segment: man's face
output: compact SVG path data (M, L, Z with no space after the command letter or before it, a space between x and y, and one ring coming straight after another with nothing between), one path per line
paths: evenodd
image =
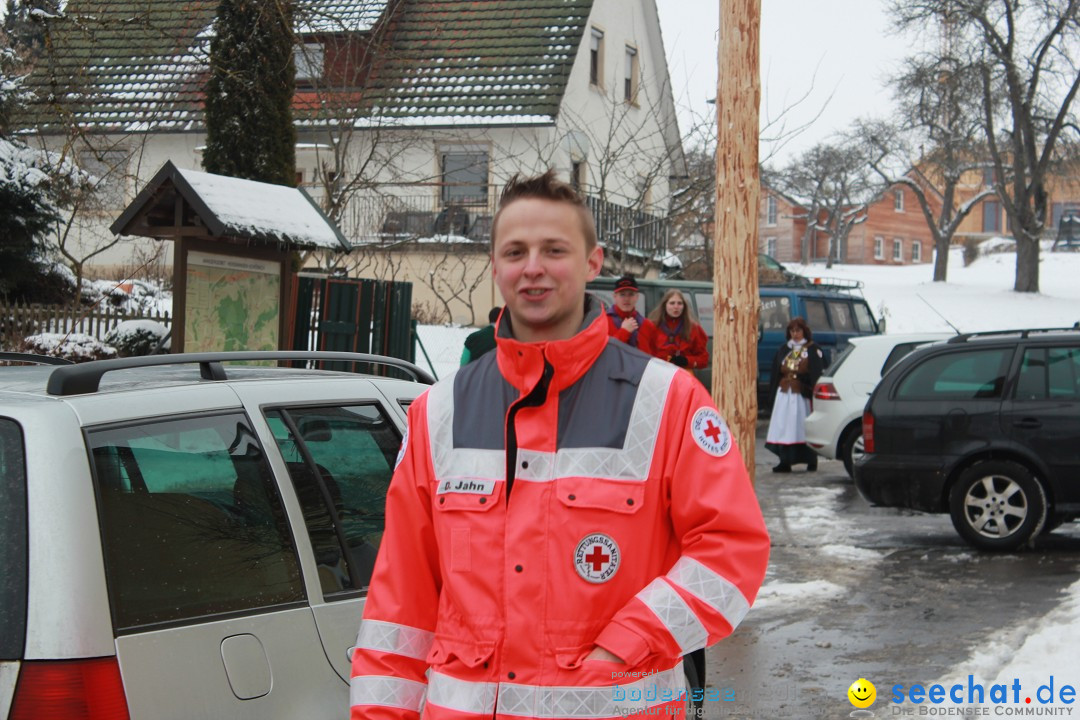
M615 292L614 296L616 307L624 313L629 313L635 309L638 293L632 289L626 289Z
M517 339L526 342L534 342L565 339L576 333L583 319L585 284L599 273L603 260L603 251L598 246L588 252L578 209L567 203L535 198L522 198L504 207L499 214L493 251L493 276L507 307Z

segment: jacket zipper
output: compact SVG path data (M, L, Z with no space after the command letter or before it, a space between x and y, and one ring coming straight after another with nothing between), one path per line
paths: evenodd
M546 400L548 391L554 372L554 367L545 358L543 371L540 379L531 391L512 405L507 416L506 443L506 502L508 503L516 475L517 459L516 416L521 408L542 406Z

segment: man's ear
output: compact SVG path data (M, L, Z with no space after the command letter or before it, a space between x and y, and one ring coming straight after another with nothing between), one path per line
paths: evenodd
M596 278L602 269L604 256L602 246L596 245L587 257L587 263L588 269L587 280L590 281Z

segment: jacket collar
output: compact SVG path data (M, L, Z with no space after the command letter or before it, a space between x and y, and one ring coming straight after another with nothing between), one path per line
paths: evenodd
M585 294L585 315L582 325L574 336L564 340L530 343L521 342L514 338L509 312L505 312L499 319L496 336L498 367L504 378L519 391L525 393L532 389L539 380L544 370L545 360L552 365L554 371L549 388L557 392L573 384L589 369L608 343L608 323L602 304L593 296Z

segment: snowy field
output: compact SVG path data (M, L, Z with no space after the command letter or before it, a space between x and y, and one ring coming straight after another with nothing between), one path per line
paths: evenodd
M932 263L902 266L839 265L826 269L824 264L788 265L789 269L809 277L827 277L864 282L863 293L875 315L886 319L888 333L951 331L950 323L962 332L1039 327L1067 327L1080 320L1080 253L1050 253L1046 245L1040 255L1040 294L1013 293L1015 274L1015 254L1010 252L987 253L965 268L961 248L953 248L949 257L947 283L934 283ZM1013 244L1009 241L990 240L982 248Z

